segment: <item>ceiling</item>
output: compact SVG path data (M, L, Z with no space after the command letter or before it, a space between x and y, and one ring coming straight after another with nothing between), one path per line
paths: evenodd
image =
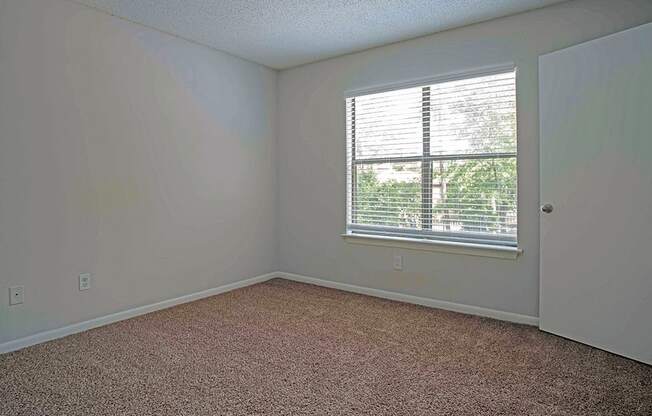
M276 69L283 69L331 57L420 36L448 29L546 6L565 0L76 0L131 21L155 28Z

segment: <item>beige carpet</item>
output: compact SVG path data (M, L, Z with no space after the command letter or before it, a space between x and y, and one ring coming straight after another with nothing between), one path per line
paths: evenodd
M652 415L652 367L544 333L530 327L410 305L277 279L269 282L107 326L16 352L0 356L0 415L498 415Z

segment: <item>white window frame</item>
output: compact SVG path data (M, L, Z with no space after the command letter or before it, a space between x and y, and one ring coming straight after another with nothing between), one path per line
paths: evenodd
M503 258L515 258L524 251L518 247L520 227L517 226L515 241L509 237L497 236L484 240L482 235L476 235L466 232L462 233L406 229L405 228L354 224L349 223L352 208L353 192L347 185L345 191L345 232L341 235L349 242L360 244L422 250ZM426 87L433 84L503 73L513 71L515 75L516 103L516 111L518 116L518 71L514 63L481 68L475 70L365 88L345 92L344 101L350 98L408 88L419 87ZM417 156L395 157L376 157L357 159L352 153L351 164L387 163L391 162L468 160L473 159L511 157L515 158L517 166L517 195L516 199L517 225L520 217L518 190L518 150L513 153L485 153L478 155L438 155L424 154ZM345 136L346 183L353 180L347 153L354 150L348 148L349 144ZM422 204L422 211L427 209L427 198ZM517 148L518 146L518 122L517 124ZM345 107L345 121L347 116Z

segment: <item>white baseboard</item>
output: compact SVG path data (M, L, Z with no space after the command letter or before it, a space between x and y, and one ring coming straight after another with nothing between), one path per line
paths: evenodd
M46 331L0 344L0 354L18 350L27 347L88 330L163 309L190 302L266 281L279 275L278 273L270 273L198 292L167 300L122 311L55 329Z
M497 310L475 306L421 297L371 288L359 286L295 274L279 272L276 276L289 280L317 285L381 298L447 310L456 312L492 318L499 320L535 326L538 326L539 321L538 317Z
M273 272L236 282L167 300L122 311L59 328L42 332L0 344L0 354L18 350L27 347L113 323L167 308L223 293L266 281L276 277L299 282L308 283L320 286L387 299L430 307L492 318L505 321L538 326L539 318L531 316L445 301L421 297L332 281L318 278L283 272Z

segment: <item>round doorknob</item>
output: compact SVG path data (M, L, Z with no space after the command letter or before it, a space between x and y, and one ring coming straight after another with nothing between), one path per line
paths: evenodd
M540 208L542 212L547 214L552 212L553 210L553 205L548 203L547 203L543 205L542 204L541 208Z

